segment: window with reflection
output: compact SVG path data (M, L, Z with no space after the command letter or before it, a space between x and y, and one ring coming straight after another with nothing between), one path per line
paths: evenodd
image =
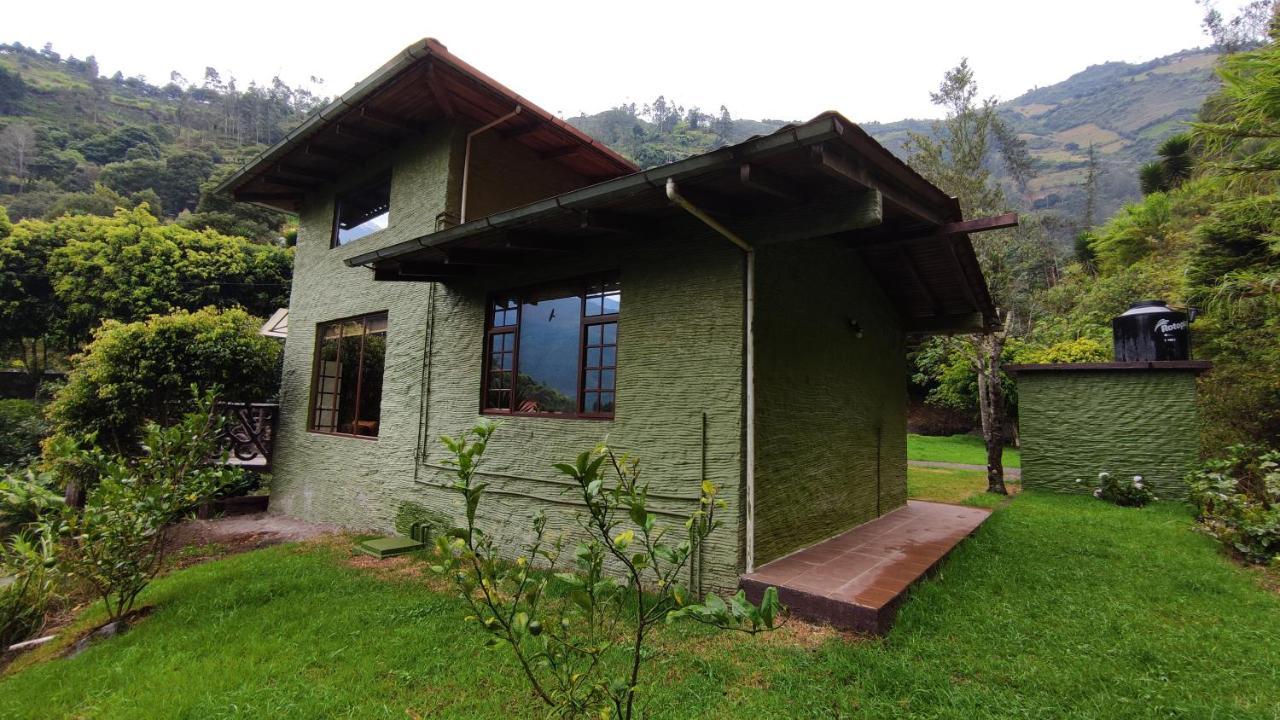
M621 293L616 273L607 276L548 284L492 296L487 309L483 410L488 413L611 418L615 409L617 340Z
M378 437L386 343L387 313L380 313L317 325L316 356L309 428L313 431L332 434L368 437Z
M390 188L391 175L387 174L366 185L338 196L336 200L336 215L333 242L333 246L341 246L386 228L389 220Z

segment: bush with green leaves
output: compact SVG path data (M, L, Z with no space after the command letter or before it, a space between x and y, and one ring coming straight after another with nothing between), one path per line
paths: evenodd
M1097 498L1124 507L1141 507L1158 499L1140 475L1125 477L1113 476L1110 472L1099 472L1097 485L1092 494ZM1084 483L1079 478L1076 483Z
M1253 445L1233 445L1227 449L1225 457L1209 460L1188 476L1191 498L1196 507L1201 528L1250 562L1262 564L1280 564L1280 452Z
M7 584L0 584L0 652L12 644L28 639L43 629L50 606L56 600L59 584L59 573L56 565L55 544L48 533L37 531L25 531L0 540L0 578L8 577Z
M774 588L769 588L757 607L740 591L729 603L713 595L696 604L681 579L708 536L721 524L715 514L726 506L714 484L703 480L698 508L687 517L680 532L661 524L648 505L648 485L640 483L639 461L603 446L554 467L572 480L572 491L585 510L576 517L585 539L574 546L570 563L562 566L563 537L548 537L546 515L540 512L533 518L531 539L509 563L490 535L478 527L476 518L488 484L475 479L496 426L484 422L458 437L442 437L457 477L453 487L464 499L465 525L436 540L439 562L432 570L451 578L473 613L467 619L478 623L489 635L488 646L506 645L514 654L534 692L553 717L599 716L629 719L635 715L642 668L658 654L645 643L654 628L683 616L716 627L754 634L775 628L783 611Z
M34 401L19 399L0 399L0 467L12 466L26 463L39 455L41 439L47 431L41 406Z
M6 473L0 477L0 534L39 523L51 513L59 512L63 502L62 496L57 492L58 482L54 474L29 468L17 473Z
M260 322L241 309L220 310L212 307L193 312L182 311L127 324L107 320L95 333L94 339L74 361L66 383L56 394L47 411L56 435L79 437L96 434L98 443L118 453L132 453L141 427L150 420L165 424L170 416L189 406L190 386L221 387L238 401L261 401L271 399L278 386L279 343L258 333ZM53 447L53 442L46 441L46 449Z
M83 464L94 468L99 477L82 510L67 506L61 515L49 522L50 531L60 534L59 565L67 574L86 584L102 602L111 621L129 614L138 597L164 564L169 525L178 517L216 494L219 489L242 481L243 471L215 461L226 456L219 452L217 434L222 419L214 412L214 397L211 392L196 400L196 408L170 427L149 423L142 434L144 453L138 456L117 455L93 446L80 448Z

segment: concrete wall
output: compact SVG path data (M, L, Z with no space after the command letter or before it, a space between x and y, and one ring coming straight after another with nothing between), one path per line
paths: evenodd
M1022 486L1068 492L1093 492L1099 471L1122 476L1142 475L1160 499L1182 499L1188 493L1183 478L1198 459L1198 419L1195 401L1196 376L1193 371L1158 370L1140 371L1022 371L1018 376L1019 425L1022 454Z
M755 555L757 565L818 541L905 504L906 498L905 416L906 372L900 321L879 287L853 251L815 243L765 247L757 251L756 376L757 437ZM860 323L863 337L857 337L849 321Z
M394 155L389 229L339 248L329 248L335 187L319 192L302 210L282 386L282 411L275 461L273 508L298 517L393 533L398 514L408 509L462 520L459 496L443 487L451 481L437 437L464 431L478 422L486 295L490 291L604 270L619 270L623 291L618 347L617 406L613 421L521 417L503 419L486 460L484 479L491 484L480 521L508 547L525 539L533 512L546 509L552 532L574 531L577 507L551 463L568 460L604 440L641 458L644 480L650 484L650 510L663 512L677 534L683 530L679 516L695 509L705 461L707 477L721 486L730 506L723 514L724 524L706 550L703 576L705 587L733 588L740 568L739 519L742 472L743 266L742 253L718 236L649 237L638 240L601 240L598 252L553 266L490 275L456 284L374 282L370 270L343 266L346 257L434 231L436 213L457 209L461 156L460 131L442 128ZM384 310L389 313L380 434L376 441L308 432L306 416L317 322ZM512 203L548 195L530 187L514 185L488 193L493 202ZM486 169L471 179L483 185L501 180ZM374 162L366 176L386 168Z

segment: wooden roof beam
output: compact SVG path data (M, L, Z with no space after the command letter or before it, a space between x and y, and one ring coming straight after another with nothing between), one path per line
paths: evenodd
M743 163L739 170L739 179L742 184L750 188L796 204L804 203L804 195L793 183L762 166Z
M570 155L576 153L585 147L580 144L575 144L544 151L538 153L539 159L552 159Z
M322 182L330 182L338 178L336 174L314 169L286 163L280 163L275 166L275 172L280 173L307 178Z
M358 165L363 163L363 158L356 154L312 143L308 143L305 148L305 154L312 155L348 165Z
M579 213L579 229L618 234L631 234L639 231L652 224L647 221L608 211L593 211L589 210Z
M373 109L366 106L360 109L360 116L367 118L375 122L409 132L417 132L421 130L421 124L406 118L386 112Z
M976 312L947 315L943 315L927 318L919 318L909 319L906 323L905 331L909 334L964 334L985 332L986 322L982 314Z
M860 161L846 156L823 145L816 145L811 148L811 159L820 171L829 176L844 183L863 188L878 189L883 195L884 199L931 223L940 225L948 222L948 218L940 210L929 207L906 193L877 181Z
M436 66L434 62L429 62L426 71L426 84L433 98L441 109L446 118L453 118L456 113L453 105L447 93L443 87L436 71Z
M261 177L263 182L274 185L296 188L304 190L314 188L318 183L315 181L301 180L285 177L278 175L265 175Z
M926 297L935 315L942 315L942 305L937 295L929 284L925 282L915 259L905 247L898 247L897 254L902 266L911 282L915 284Z
M254 192L250 191L236 193L236 199L251 202L261 202L285 200L297 201L302 199L301 194L295 193Z
M913 244L933 240L944 240L954 236L1016 227L1020 223L1016 212L958 222L946 223L926 232L916 233L879 234L862 238L855 237L857 247L866 247L889 244Z
M536 131L544 126L544 121L539 119L522 126L501 132L500 136L505 139L513 139L518 138Z
M345 123L338 123L334 130L337 135L354 138L359 141L379 146L387 149L395 147L397 143L395 139L385 135Z
M507 234L504 244L506 248L514 250L565 255L582 253L583 248L582 242L576 239L555 237L544 234L518 231L512 231Z
M519 265L525 261L524 257L519 251L463 248L446 250L446 264L453 266L474 266L505 267Z

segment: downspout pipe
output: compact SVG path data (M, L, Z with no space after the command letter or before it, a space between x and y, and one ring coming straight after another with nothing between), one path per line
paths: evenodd
M459 224L465 223L467 219L467 207L470 163L472 140L477 136L519 115L523 110L522 105L516 105L513 111L494 120L468 133L466 137L463 164L463 172L461 188L461 201L459 215Z
M699 208L680 194L678 186L673 178L668 178L665 187L667 198L671 202L702 222L742 250L745 256L745 279L744 302L745 330L745 432L746 436L745 481L745 573L754 572L755 443L754 335L755 277L755 259L754 248L741 237Z

